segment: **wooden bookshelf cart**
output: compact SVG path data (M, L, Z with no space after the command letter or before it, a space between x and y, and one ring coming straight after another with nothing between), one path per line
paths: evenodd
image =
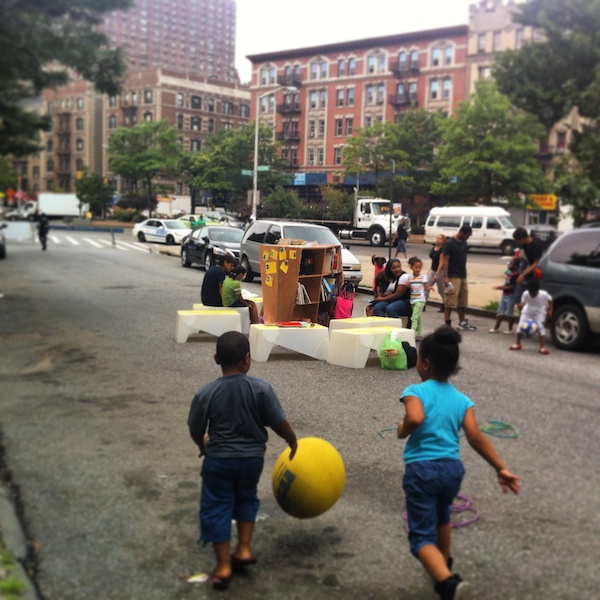
M261 259L260 264L263 299L263 313L265 324L289 321L306 321L317 323L318 314L322 312L330 312L332 302L324 297L329 286L337 285L339 289L343 281L343 271L340 246L324 245L262 244L260 248ZM298 284L302 284L308 296L305 303L297 303Z

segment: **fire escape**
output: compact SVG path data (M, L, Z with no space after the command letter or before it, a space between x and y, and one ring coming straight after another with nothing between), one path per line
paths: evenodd
M288 68L282 77L278 77L278 83L283 87L294 88L298 91L286 90L284 93L284 100L282 104L277 105L276 111L281 115L281 121L282 129L276 133L276 139L281 142L283 156L287 158L290 171L297 170L299 165L298 160L298 156L300 139L299 124L301 111L300 98L300 94L298 90L302 83L299 70Z
M396 93L389 96L388 102L395 107L396 116L410 107L418 107L417 84L416 78L419 73L419 62L416 53L412 52L409 58L404 52L394 59L390 59L389 67L397 81Z
M56 113L57 122L56 129L57 154L58 160L57 170L58 188L67 192L71 191L72 172L71 165L72 160L71 153L71 126L72 114L70 110L62 110Z

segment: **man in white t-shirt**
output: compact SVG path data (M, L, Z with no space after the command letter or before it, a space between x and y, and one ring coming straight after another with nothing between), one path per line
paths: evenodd
M537 333L539 337L539 345L538 352L541 354L549 354L548 350L545 346L545 329L544 325L547 317L552 317L552 298L549 293L544 290L540 290L540 282L536 279L531 279L527 285L527 290L523 293L519 307L521 311L520 319L517 328L517 336L516 343L510 346L510 350L522 350L521 342L523 337L522 329L528 321L534 321L537 326Z

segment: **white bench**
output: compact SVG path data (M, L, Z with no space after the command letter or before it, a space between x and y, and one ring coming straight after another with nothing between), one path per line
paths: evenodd
M284 347L320 360L326 360L329 337L327 328L319 325L314 325L306 327L288 328L262 324L260 325L251 325L249 338L251 358L259 362L266 362L270 355L272 348L276 345Z
M388 326L363 327L348 329L337 329L330 331L330 336L326 362L335 365L353 368L365 368L371 349L379 352L388 334L392 331L399 331L399 340L408 342L411 346L415 346L415 334L413 330Z
M215 310L177 310L176 331L175 338L177 343L185 343L190 335L202 331L217 336L219 336L228 331L235 331L242 332L241 316L239 312L233 309L222 309Z
M405 328L408 320L407 317L394 318L374 316L364 316L360 317L354 317L342 319L331 319L329 325L330 331L341 329L373 327L377 327L381 326L393 328Z
M227 309L228 310L235 310L240 314L241 320L242 332L248 335L251 322L250 321L250 315L248 307L221 307L207 306L201 303L193 303L193 310L203 310L210 311ZM262 309L263 301L262 297L253 297L249 299L256 303L258 314L260 315Z

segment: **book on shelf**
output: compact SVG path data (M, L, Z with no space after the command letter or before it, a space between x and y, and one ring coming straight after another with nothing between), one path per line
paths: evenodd
M296 304L302 305L305 304L310 304L311 300L306 288L300 281L297 285L296 300Z

